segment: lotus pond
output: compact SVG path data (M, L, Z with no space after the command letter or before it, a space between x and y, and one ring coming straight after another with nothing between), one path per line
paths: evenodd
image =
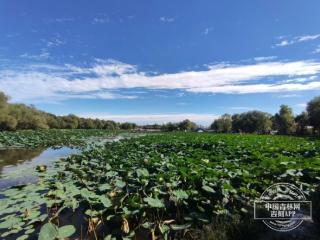
M319 224L319 200L320 166L320 142L315 139L279 136L237 135L194 133L169 133L151 135L100 144L91 143L80 152L56 162L54 167L38 172L39 183L17 186L1 191L0 198L0 231L2 239L177 239L209 239L208 235L204 237L196 233L219 218L227 219L231 223L236 217L240 223L253 218L252 208L254 202L267 187L274 183L283 182L292 183L302 188L307 198L315 202L313 209L313 224ZM232 238L215 237L211 239L251 239L243 237L243 233L240 229Z
M25 148L48 147L57 147L64 146L77 147L84 146L92 139L109 137L114 136L118 133L115 130L114 132L105 130L84 130L80 129L68 130L59 130L51 129L49 130L36 131L30 130L21 130L14 132L0 131L0 149L7 148Z

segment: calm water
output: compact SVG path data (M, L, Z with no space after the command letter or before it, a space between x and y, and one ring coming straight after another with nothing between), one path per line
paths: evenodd
M35 182L37 181L37 177L34 175L36 166L42 164L44 164L50 167L52 164L54 162L60 158L69 156L71 154L76 153L80 150L63 147L59 149L48 148L26 149L6 149L0 150L0 189L2 189L18 185Z

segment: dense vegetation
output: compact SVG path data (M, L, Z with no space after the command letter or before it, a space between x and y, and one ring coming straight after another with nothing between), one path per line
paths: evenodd
M248 215L252 216L252 203L267 187L276 182L287 182L302 186L308 198L312 197L316 187L320 182L320 141L299 137L260 135L244 135L181 133L169 133L153 135L107 143L103 146L94 145L80 154L58 162L55 170L43 173L42 184L10 189L3 192L0 206L2 237L13 236L20 239L26 239L39 233L39 239L47 240L71 236L83 239L90 236L94 239L110 239L114 237L133 238L138 235L143 239L160 237L165 239L185 236L192 229L210 223L215 216L238 216L241 220ZM79 220L78 225L71 222L72 216ZM313 213L319 213L314 205Z
M260 133L265 134L274 131L282 135L290 135L294 134L301 135L320 134L320 96L310 101L307 105L307 111L295 116L294 115L292 109L286 105L281 105L279 112L272 116L271 114L259 111L251 111L240 114L236 114L232 115L226 114L215 120L211 125L211 129L217 132L226 133Z
M7 147L13 147L34 148L40 146L47 147L52 146L56 147L63 146L78 146L85 145L90 137L106 137L111 136L116 134L116 131L98 130L91 129L89 130L76 129L70 130L72 129L61 130L51 129L49 130L41 130L37 131L29 130L21 130L13 132L9 131L0 131L0 149Z
M0 92L0 130L34 129L105 129L110 130L123 129L127 130L135 128L137 126L133 123L117 123L113 121L109 120L105 120L86 118L81 118L76 116L72 114L65 116L59 116L41 111L37 109L33 106L29 106L22 104L12 104L8 103L8 97L4 93Z

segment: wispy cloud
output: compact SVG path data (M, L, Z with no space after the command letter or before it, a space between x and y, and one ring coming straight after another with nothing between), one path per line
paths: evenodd
M171 17L167 17L163 16L158 19L162 22L168 22L168 23L176 21L175 20L175 18Z
M203 33L204 35L208 35L210 32L210 31L214 30L212 28L208 28L208 27L204 29Z
M320 45L318 46L317 47L312 53L317 54L319 54L320 52Z
M90 114L79 114L79 116L84 117L104 119L109 120L113 120L119 122L134 122L140 124L152 124L156 123L161 124L171 122L179 122L183 120L188 119L202 125L207 125L211 124L213 120L219 117L218 115L214 114L198 113L200 114L190 113L183 113L161 114L137 114L131 115L127 114L119 115L99 113L94 113Z
M182 93L186 92L203 93L243 94L256 93L285 92L291 92L309 90L320 90L320 62L312 61L293 61L291 62L271 61L239 65L221 64L209 65L206 70L198 71L188 71L173 73L164 73L152 74L139 70L138 66L133 65L113 60L103 60L99 59L89 66L37 64L28 65L17 67L12 66L10 69L0 70L0 82L1 90L12 96L13 100L45 100L49 98L60 98L58 99L81 97L87 98L91 96L94 98L126 98L131 99L139 96L137 95L131 97L130 93L122 94L120 90L129 89L141 89L150 90L154 89L166 91L175 89ZM34 56L25 55L24 57L32 59ZM305 83L300 80L304 78L309 78ZM265 80L270 78L274 79L273 81ZM113 91L120 91L116 95ZM290 82L285 81L288 78Z
M310 41L315 40L320 38L320 34L317 34L313 35L304 35L298 36L291 38L287 38L281 37L281 41L280 42L275 44L276 47L282 47L298 43Z
M110 21L111 20L107 17L96 17L92 19L92 24L100 24L109 23Z
M50 58L50 53L46 50L48 49L41 49L40 53L38 54L33 54L25 53L20 55L21 58L29 59L39 61L46 60Z
M55 23L60 23L71 22L75 21L75 18L71 17L63 17L59 18L54 18L47 20L48 22Z
M53 38L53 39L46 41L47 48L48 47L58 47L58 46L66 44L66 41L62 40L59 38Z

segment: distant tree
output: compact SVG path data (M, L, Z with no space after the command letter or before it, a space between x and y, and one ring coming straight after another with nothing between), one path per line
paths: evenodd
M214 121L211 125L210 128L215 131L221 133L228 133L232 131L232 120L231 115L227 114L224 114L219 118L215 120Z
M143 125L142 128L145 129L153 129L151 130L156 129L160 130L162 127L161 125L157 124L153 124L149 125Z
M168 131L172 132L170 131L175 131L179 130L179 127L177 123L173 123L169 122L170 123L163 124L161 128L162 131Z
M237 118L236 125L241 128L236 132L256 133L267 133L271 131L272 123L270 119L270 115L264 112L258 111L248 111L250 112L243 113L239 116Z
M187 119L183 121L178 124L178 126L180 130L184 130L188 131L195 130L197 127L197 125L193 122L188 119Z
M63 116L61 119L62 128L67 129L74 129L78 128L79 123L78 121L78 117L72 114L70 114L66 116Z
M115 130L118 129L117 123L113 121L105 121L103 127L103 129L111 130Z
M136 128L136 124L132 123L126 122L125 123L121 123L120 126L121 129L126 130L131 130Z
M242 132L243 130L242 122L243 124L242 118L240 114L234 114L234 116L233 114L231 118L232 120L232 131L236 133Z
M48 125L50 129L57 129L61 128L59 122L59 118L56 116L52 114L48 114L46 115L46 119L47 125Z
M281 105L280 108L279 113L275 114L275 126L279 133L280 134L291 134L295 132L296 125L295 122L294 116L292 110L289 106L285 105Z
M310 125L314 127L314 131L318 131L317 132L320 136L320 96L316 97L309 102L308 102L307 106L307 110L309 117Z
M18 129L31 129L35 130L40 129L49 129L49 127L46 122L46 120L44 117L37 115L33 115L29 114L31 115L25 115L24 118L18 120Z
M7 96L2 92L0 92L0 109L2 109L6 107L7 106L8 96Z
M302 112L302 113L298 115L295 117L296 127L296 133L300 135L303 135L308 134L308 130L307 128L309 125L309 117L307 113L308 112Z

